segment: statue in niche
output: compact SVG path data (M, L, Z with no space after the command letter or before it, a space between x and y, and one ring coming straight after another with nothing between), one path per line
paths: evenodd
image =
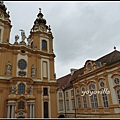
M16 88L16 87L12 85L10 86L11 90L11 93L14 93Z
M11 62L9 60L7 64L7 69L6 74L11 74L12 66Z
M30 86L30 94L33 94L33 86Z
M31 72L32 76L36 76L35 72L36 68L33 64L31 70Z

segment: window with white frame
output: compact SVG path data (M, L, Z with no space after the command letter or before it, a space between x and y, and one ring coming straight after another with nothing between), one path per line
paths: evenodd
M85 109L87 108L87 104L86 97L84 94L83 99L83 105Z
M69 101L66 101L67 105L67 110L69 110Z
M62 98L62 92L59 92L59 98Z
M72 109L75 109L75 103L73 99L72 102Z
M86 95L85 95L81 98L83 98L83 106L86 110L87 106ZM82 87L82 91L85 91L85 87Z
M79 94L79 88L77 88L76 91L77 94Z
M71 90L71 96L74 96L73 90Z
M62 111L63 109L63 101L60 101L59 104L59 111Z
M68 97L68 92L66 92L66 97Z
M117 92L118 102L120 106L120 87L119 87L116 92Z
M109 106L108 105L108 101L106 93L102 93L103 104L104 108L108 108Z
M80 109L81 105L80 107L80 97L77 98L78 105L78 109Z
M94 94L90 96L91 106L91 108L98 108L98 103L97 96L98 95Z

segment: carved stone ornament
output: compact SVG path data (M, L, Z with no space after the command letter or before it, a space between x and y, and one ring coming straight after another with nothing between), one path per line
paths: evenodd
M31 70L31 74L32 76L36 76L35 71L36 71L36 67L33 65L32 64Z
M26 76L26 71L19 71L18 74L20 76Z

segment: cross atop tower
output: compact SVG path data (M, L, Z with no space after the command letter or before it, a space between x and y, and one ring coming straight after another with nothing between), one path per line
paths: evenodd
M39 8L39 12L41 13L41 8Z

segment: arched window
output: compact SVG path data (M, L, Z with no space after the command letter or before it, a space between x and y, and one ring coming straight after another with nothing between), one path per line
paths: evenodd
M116 90L118 99L119 106L120 104L120 86L118 90L117 88L117 92Z
M104 108L108 108L109 106L108 105L108 101L106 93L102 93L103 104Z
M47 50L47 41L46 40L42 40L42 50Z
M24 109L25 105L23 101L19 101L18 104L18 109Z
M25 94L25 85L22 83L21 82L18 86L18 94Z

